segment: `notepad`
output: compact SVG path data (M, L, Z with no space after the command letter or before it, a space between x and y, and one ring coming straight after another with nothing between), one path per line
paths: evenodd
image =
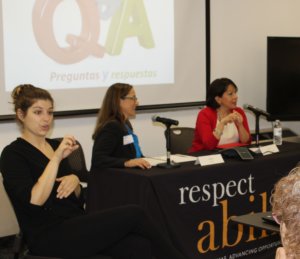
M187 155L179 154L174 154L170 156L170 160L175 163L181 163L193 161L196 161L196 157ZM166 162L167 158L166 156L158 156L154 157L145 157L144 159L149 162L152 166L156 166L158 164Z

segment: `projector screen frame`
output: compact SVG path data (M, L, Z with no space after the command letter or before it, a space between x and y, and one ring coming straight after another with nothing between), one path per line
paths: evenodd
M210 72L211 61L210 34L210 0L205 0L205 41L205 87L206 93L210 83L211 70ZM205 105L205 101L198 101L196 102L190 102L172 103L168 103L149 105L141 105L137 107L138 112L139 111L159 110L164 109L183 108L196 107L202 107ZM80 109L78 110L62 110L54 112L54 117L67 117L80 116L93 115L98 113L100 109ZM15 119L15 114L5 114L0 116L0 122L10 121ZM2 60L2 65L4 65L3 62ZM0 30L2 31L2 27Z

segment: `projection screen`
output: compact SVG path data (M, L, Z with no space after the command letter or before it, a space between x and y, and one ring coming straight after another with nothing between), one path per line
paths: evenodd
M154 105L197 102L205 99L206 78L205 13L205 0L65 0L1 0L1 18L0 55L1 59L0 74L0 116L12 114L12 108L10 94L15 86L21 84L32 84L49 90L55 99L55 111L75 111L100 108L103 97L108 87L112 84L118 82L124 82L134 85L140 105Z

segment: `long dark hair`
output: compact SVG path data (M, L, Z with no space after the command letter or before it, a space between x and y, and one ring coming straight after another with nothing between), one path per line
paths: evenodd
M94 140L98 134L106 123L113 120L116 120L120 122L125 124L125 117L122 112L121 109L120 104L120 100L126 96L127 96L133 87L133 86L128 84L122 83L116 83L112 85L108 88L108 89L103 100L101 108L98 114L97 120L94 132L92 136Z
M226 90L227 90L229 85L232 85L237 91L238 89L235 83L231 80L227 78L220 78L215 80L211 83L211 84L208 89L206 101L206 105L211 108L216 109L220 107L220 106L215 99L218 95L218 97L222 97L222 96Z

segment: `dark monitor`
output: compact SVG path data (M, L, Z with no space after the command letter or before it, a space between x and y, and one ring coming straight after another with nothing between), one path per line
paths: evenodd
M270 120L279 119L285 121L293 121L300 120L300 37L268 37L267 40L267 110L271 115Z

